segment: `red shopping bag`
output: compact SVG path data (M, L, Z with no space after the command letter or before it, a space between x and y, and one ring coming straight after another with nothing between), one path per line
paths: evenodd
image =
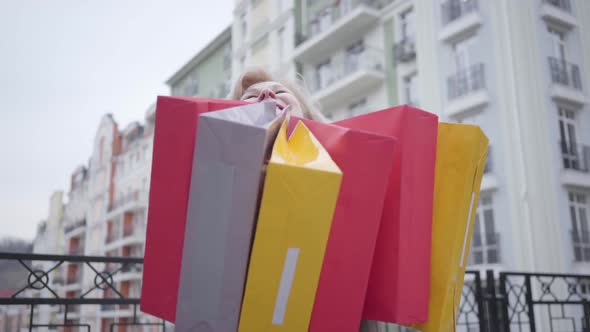
M382 211L389 178L392 169L396 139L390 136L384 136L304 119L290 119L291 127L299 120L303 121L341 169L343 176L315 299L309 328L309 332L359 332L365 298Z
M174 322L176 315L176 308L188 201L193 160L193 155L199 114L245 104L243 102L235 101L182 97L171 97L159 96L157 102L148 214L144 260L141 301L140 305L142 311L163 319Z
M427 321L428 311L432 216L438 116L407 105L403 105L359 116L335 123L344 127L373 132L398 138L394 154L393 165L389 181L365 302L363 318L373 320L402 324Z

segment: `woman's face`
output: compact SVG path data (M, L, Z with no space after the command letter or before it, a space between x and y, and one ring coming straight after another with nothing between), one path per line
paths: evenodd
M291 114L299 117L303 116L299 102L293 93L287 88L278 82L268 81L266 82L262 82L251 85L243 94L241 98L242 101L253 102L259 102L269 100L276 101L277 107L278 109L282 110L289 106Z

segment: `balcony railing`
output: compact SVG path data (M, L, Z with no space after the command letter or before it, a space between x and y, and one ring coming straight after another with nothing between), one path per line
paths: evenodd
M362 52L354 55L347 54L343 59L331 61L329 65L324 65L328 67L320 71L316 69L313 73L313 77L308 77L307 81L310 83L310 88L315 91L318 91L326 88L330 86L334 83L362 70L374 70L379 71L383 70L383 52L375 49L367 49Z
M448 0L441 4L441 8L442 20L443 25L446 25L472 12L474 12L478 9L478 5L476 0Z
M468 261L468 265L493 264L500 263L500 235L497 233L489 233L483 234L474 232L472 236L471 251Z
M544 0L544 2L551 5L561 9L568 12L571 12L571 4L570 0Z
M330 5L319 11L315 16L310 18L307 30L307 34L296 36L296 47L308 39L320 34L326 31L340 20L341 18L361 5L368 6L372 8L380 8L383 1L371 0L358 0L350 2L344 1L340 1L333 5Z
M483 63L473 65L466 69L461 70L447 78L448 90L448 96L449 100L461 97L485 88L485 68Z
M128 203L133 202L139 201L139 200L144 198L145 191L138 190L127 194L113 201L114 202L109 205L109 212L114 210Z
M82 227L86 225L86 219L82 219L72 223L68 224L64 227L64 233L67 234L77 228Z
M565 141L560 141L561 155L562 155L563 165L565 169L568 169L587 173L590 172L590 147L583 145L578 145L578 144Z
M580 262L590 262L590 234L587 232L582 232L574 230L569 231L571 234L574 252L574 257L575 261Z
M416 58L416 53L415 42L413 38L409 38L405 37L394 45L394 53L395 61L400 62L406 62L411 61Z
M579 90L581 90L582 86L580 72L578 65L570 63L564 60L553 57L548 57L549 63L549 67L551 75L551 79L553 83L562 85Z

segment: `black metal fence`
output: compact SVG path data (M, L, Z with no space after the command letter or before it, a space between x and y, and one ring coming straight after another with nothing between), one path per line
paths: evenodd
M0 331L10 331L26 329L36 331L41 328L64 331L92 331L100 324L100 331L128 331L127 327L135 331L142 327L151 327L166 332L166 321L140 314L138 308L140 301L139 291L131 292L128 286L130 280L137 279L144 259L124 257L72 256L0 253L0 261L5 260L11 261L15 270L20 268L24 277L21 287L0 294ZM85 312L95 317L98 311L101 315L100 322L85 322ZM50 314L49 321L37 321L41 309ZM19 307L17 321L10 319L11 312L9 308ZM23 310L26 310L26 322L21 322ZM120 315L125 312L125 317L114 318ZM89 310L81 309L95 306Z
M134 332L143 327L157 328L162 331L166 331L166 322L138 313L140 299L123 286L122 281L137 277L144 260L139 258L40 255L0 253L0 261L9 260L24 271L23 286L6 294L0 292L0 331L14 331L14 327L8 327L3 315L7 314L7 307L18 307L26 310L25 314L26 320L19 328L31 331L41 328L59 329L65 331L90 331L97 328L95 323L84 321L84 312L88 312L90 316L111 311L119 316L125 311L128 317L116 319L101 319L99 331L127 331L126 327L132 327ZM457 322L457 331L506 332L513 331L590 332L590 275L507 272L494 273L491 269L484 272L472 271L466 272ZM48 306L62 316L56 321L42 321L38 309L43 306ZM95 311L83 309L93 305L100 307Z

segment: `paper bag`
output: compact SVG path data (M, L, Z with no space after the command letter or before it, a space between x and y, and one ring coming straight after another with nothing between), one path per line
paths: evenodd
M464 277L470 245L472 230L479 198L480 186L483 174L488 145L488 140L479 127L470 125L440 123L438 133L433 220L429 315L427 323L413 326L424 332L433 331L439 332L454 331L461 298Z
M160 96L157 101L150 188L142 285L141 304L141 311L172 322L175 318L185 226L195 140L197 130L198 116L203 113L241 105L246 103L235 101L182 97L168 97Z
M224 332L237 330L254 226L265 161L270 157L271 148L284 117L284 113L276 115L276 102L245 105L220 111L207 113L200 116L196 141L185 235L176 317L175 332Z
M249 268L239 327L239 332L282 331L307 331L308 327L327 241L341 181L342 173L324 149L303 124L299 122L288 141L286 135L286 125L283 125L277 137L267 171L258 221Z
M436 152L437 116L410 106L404 105L347 119L336 123L341 126L396 137L398 141L393 152L394 158L380 226L364 308L364 318L372 320L402 324L426 321L428 312L430 261L430 239L432 219L432 201L434 185L434 171Z
M309 332L359 332L367 286L388 182L392 167L396 138L353 130L338 126L301 119L328 152L344 174L328 241L309 328Z

